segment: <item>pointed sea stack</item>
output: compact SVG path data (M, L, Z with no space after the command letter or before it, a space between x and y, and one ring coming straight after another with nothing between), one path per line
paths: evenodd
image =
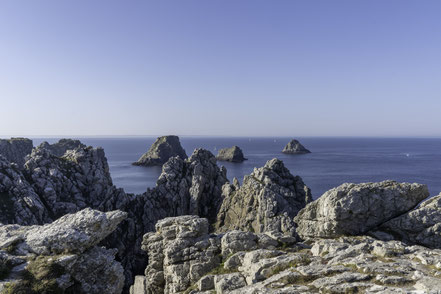
M245 158L241 149L237 146L232 146L234 147L228 148L220 149L217 156L216 157L217 160L222 161L226 161L240 163L247 159Z
M301 154L312 153L307 149L297 140L293 139L286 145L282 151L282 153L289 154Z
M133 165L142 166L160 166L167 162L170 157L178 156L184 159L188 158L185 152L180 143L178 136L169 135L171 136L164 136L160 137L153 143L148 152L142 155L137 162L134 162Z

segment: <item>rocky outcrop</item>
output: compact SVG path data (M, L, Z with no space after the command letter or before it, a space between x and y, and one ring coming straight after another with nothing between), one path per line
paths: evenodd
M14 224L27 225L40 224L51 221L48 211L38 195L27 181L21 170L14 164L13 164L0 155L0 225L5 224Z
M149 252L149 263L144 276L137 276L130 294L183 293L201 294L212 293L347 293L407 293L419 291L426 293L441 286L441 250L430 250L421 246L410 246L398 241L379 241L367 236L343 237L332 239L316 239L309 242L289 245L279 243L267 235L248 232L232 231L222 235L209 235L206 220L192 216L184 216L164 220L158 223L156 233L145 234L143 248Z
M87 146L83 144L78 140L66 139L60 139L57 143L51 144L45 141L41 143L41 144L37 147L41 149L45 149L48 151L52 154L59 157L63 156L66 152L68 150L74 150L78 148L84 148Z
M222 201L222 187L227 181L226 174L226 170L217 166L215 156L210 152L203 149L196 149L187 161L177 157L172 158L163 166L163 170L158 180L155 188L147 192L149 198L157 202L152 207L166 212L167 216L177 216L190 214L208 218L213 223ZM154 219L152 224L155 224L161 218Z
M253 272L252 264L258 257L279 255L283 252L276 251L276 255L270 252L267 254L265 250L274 250L280 243L265 234L255 234L250 232L232 231L222 235L209 234L209 223L206 219L195 216L181 216L163 219L156 224L156 232L148 233L144 236L142 248L148 253L149 264L145 271L145 276L137 276L131 290L131 294L181 293L193 289L197 283L202 290L211 290L216 289L217 293L226 293L237 288L246 286L245 276L241 274L236 274L237 268L244 264L247 271ZM259 254L248 257L245 251L257 250ZM262 252L258 250L264 248Z
M216 157L217 160L222 161L226 161L239 163L245 161L243 160L247 160L244 156L242 151L238 146L234 146L230 148L228 148L220 149L217 156Z
M387 240L401 240L406 243L411 244L417 244L432 248L441 248L441 194L423 202L418 208L382 224L370 234L380 239Z
M209 224L207 220L196 216L183 216L174 218L167 218L156 223L156 233L149 233L144 236L143 249L149 254L149 264L145 271L146 277L147 293L177 293L185 290L200 279L204 274L209 272L218 266L220 262L220 238L208 236Z
M123 267L114 260L116 250L102 248L95 246L116 228L119 223L127 217L126 213L119 211L114 211L105 213L89 209L85 209L75 214L67 215L50 224L42 226L28 226L10 225L0 226L0 251L1 259L8 261L9 270L0 283L0 290L5 290L9 293L63 293L67 291L71 293L121 293L124 283Z
M302 208L308 203L312 201L310 189L305 185L299 176L293 176L280 160L276 159L272 159L266 163L264 167L256 169L249 175L244 177L242 186L241 187L236 179L232 184L226 184L223 188L223 202L217 217L216 229L223 232L236 229L258 233L271 232L276 235L281 235L295 236L295 226L293 219Z
M382 224L412 209L420 202L430 195L426 186L421 184L399 183L392 181L383 181L385 182L373 183L351 184L347 183L326 192L318 199L308 205L295 217L295 221L298 225L297 232L302 238L312 238L316 237L329 238L337 237L343 235L357 235L364 234Z
M117 209L120 205L113 203L109 204L109 202L121 202L125 201L125 193L120 189L114 188L109 171L108 163L102 148L94 148L90 147L78 148L74 150L67 150L62 157L54 156L51 152L44 148L38 147L34 149L25 165L24 175L30 180L34 189L46 206L46 207L54 220L66 214L78 211L87 207L97 208L103 210L108 210Z
M149 166L162 165L166 162L172 157L179 156L182 160L187 158L185 151L180 144L179 137L175 136L162 136L157 139L146 153L141 156L138 161L133 163L133 165L144 166Z
M104 239L102 245L118 249L117 259L124 265L126 281L131 284L135 273L140 273L146 268L146 255L141 249L142 236L147 232L154 230L154 226L157 221L166 217L188 214L198 214L214 220L222 200L222 187L227 180L225 170L218 167L214 155L204 149L197 149L189 159L173 158L163 166L163 172L158 180L156 187L141 195L128 195L113 185L103 148L81 147L66 150L60 158L42 145L32 151L22 171L4 159L0 159L0 222L4 224L12 224L31 225L51 222L66 214L76 212L87 207L107 211L118 209L127 212L128 216L111 235Z
M33 144L32 140L25 138L12 138L8 140L4 139L0 139L0 154L7 160L18 165L18 167L22 167L25 162L25 157L32 152Z
M307 149L297 140L293 139L286 145L282 151L282 153L289 154L301 154L312 153Z

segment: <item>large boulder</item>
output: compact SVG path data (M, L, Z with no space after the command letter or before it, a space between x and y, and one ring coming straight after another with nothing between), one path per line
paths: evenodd
M216 157L217 160L222 161L236 162L239 163L245 161L243 160L247 160L244 156L242 151L238 146L234 146L230 148L228 148L220 149L217 156Z
M68 214L60 218L53 223L40 226L28 226L8 225L0 227L0 247L6 247L12 244L16 245L18 250L22 252L40 255L61 254L65 252L76 253L81 253L90 248L96 245L116 229L117 225L127 217L127 213L119 211L113 211L105 213L87 208L74 214Z
M378 238L386 240L395 239L400 240L409 244L417 244L432 248L441 248L441 194L421 203L421 204L418 208L382 224L371 233L373 235Z
M282 153L289 154L301 154L312 153L307 149L297 140L293 139L286 145L282 151Z
M138 161L133 163L133 165L144 166L153 166L162 165L170 159L171 157L178 156L182 159L186 159L187 155L181 145L178 136L173 136L164 136L157 138L157 139L146 153L141 156Z
M223 188L223 195L224 199L217 217L216 229L223 232L235 229L254 232L258 233L269 232L276 234L295 236L295 225L292 218L308 203L312 201L310 189L305 185L299 176L293 176L280 160L276 159L272 159L266 163L264 167L256 169L249 175L245 176L241 187L236 179L232 184L226 184Z
M84 148L87 146L83 144L78 140L68 139L60 139L57 143L51 144L45 141L41 143L38 147L38 148L47 150L52 154L59 157L63 156L66 152L68 150L74 150L78 148Z
M2 155L9 161L16 164L21 168L25 162L25 157L31 153L33 146L32 140L25 138L13 138L9 139L0 139L0 155Z
M85 209L75 214L67 215L50 224L39 226L4 225L0 227L0 258L5 261L9 268L4 277L0 277L0 290L4 289L9 293L106 293L117 294L121 293L124 283L123 269L120 263L115 261L116 250L103 248L95 246L114 230L120 222L128 216L125 212L115 211L105 213L89 209Z
M384 181L376 183L364 183L358 184L346 183L339 186L324 193L320 198L309 204L303 209L299 213L294 220L298 224L297 233L303 238L321 237L326 238L331 238L343 235L358 235L363 234L395 217L407 212L415 207L420 202L430 195L426 186L420 184L400 183L393 181Z

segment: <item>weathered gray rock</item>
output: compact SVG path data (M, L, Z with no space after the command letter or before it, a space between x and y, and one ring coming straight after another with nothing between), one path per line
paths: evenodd
M307 149L297 140L293 139L286 145L282 151L282 153L289 154L301 154L312 153Z
M145 279L139 278L133 288L142 289L131 294L162 293L183 293L206 294L213 292L242 294L247 293L360 293L410 293L417 290L426 291L437 288L441 280L441 250L427 248L420 246L410 246L398 241L380 241L371 237L361 236L330 239L317 239L309 241L310 247L305 244L299 244L271 249L262 248L258 240L264 240L249 232L231 231L222 236L212 235L208 238L221 238L221 242L216 242L218 256L223 256L223 268L216 267L212 270L196 265L207 257L200 252L200 238L206 235L208 223L194 216L186 216L181 218L171 218L158 223L156 234L150 233L145 236L145 248L155 258L150 258ZM190 279L192 270L197 272L198 280L194 282ZM173 264L166 263L166 258L173 260ZM165 287L170 282L173 288ZM179 289L178 284L187 285ZM263 244L271 244L267 240ZM172 276L166 277L166 272Z
M0 139L0 155L4 156L4 158L12 163L15 163L21 168L25 162L25 157L32 152L33 144L32 140L25 138L12 138L8 140L6 139Z
M51 144L45 141L41 143L38 147L38 148L43 149L45 149L55 156L59 157L63 156L66 152L68 150L74 150L78 148L84 148L87 146L83 144L78 140L68 139L60 139L57 143Z
M244 177L243 184L240 188L238 182L233 183L233 185L227 184L223 187L223 195L224 199L217 217L216 227L218 231L224 232L235 229L259 233L268 232L272 232L275 237L277 234L295 236L295 225L292 218L308 203L312 201L310 189L305 185L299 176L293 176L280 160L274 159L267 162L264 167L254 170L252 174Z
M148 233L144 236L143 245L143 249L149 254L149 264L145 271L148 287L148 293L177 293L185 290L195 283L203 276L218 266L221 260L220 255L220 238L208 235L209 225L207 219L198 218L197 216L180 216L182 217L167 218L160 221L156 224L156 233Z
M162 165L166 162L172 157L179 156L182 160L187 158L185 151L180 144L179 137L175 136L162 136L157 139L146 153L141 156L138 161L133 163L133 165L145 166L149 166Z
M96 245L116 229L117 225L127 217L127 213L119 211L114 211L105 213L87 208L74 214L69 214L62 217L50 224L39 226L26 226L10 225L0 226L0 248L15 244L21 253L43 255L60 254L67 252L74 253L82 253L87 249Z
M345 184L324 193L320 198L309 204L299 212L294 221L298 224L297 233L303 238L323 237L328 238L337 237L343 235L358 235L363 234L386 222L391 219L400 215L412 209L429 195L427 186L419 184L399 183L392 181L378 182L380 183Z
M237 273L232 273L230 274L225 274L216 276L214 280L215 287L216 293L222 294L226 293L230 293L230 291L246 286L246 283L244 278L241 274Z
M217 160L222 161L236 162L239 163L245 161L243 160L247 160L244 156L242 151L238 146L234 146L230 148L228 148L220 149L217 156L216 157Z
M153 225L157 221L167 216L192 215L196 215L207 218L213 223L222 201L222 187L227 181L226 174L226 170L217 166L215 156L210 152L203 149L196 149L187 161L177 157L172 158L163 166L163 170L154 189L149 191L149 199L156 201L156 209L167 211L165 215L154 220Z
M124 275L122 265L114 260L116 251L95 246L114 230L127 214L120 211L116 211L105 213L89 209L85 209L75 214L65 216L50 224L42 226L28 226L10 225L0 226L0 255L9 260L14 261L9 263L11 267L9 275L0 278L0 280L6 278L7 283L1 283L0 287L8 287L8 293L35 293L30 290L38 291L35 287L58 293L62 293L67 290L71 293L108 293L117 294L121 293L124 283Z
M26 180L21 170L19 170L17 166L8 161L0 154L0 224L14 224L27 225L38 224L51 221L48 211L39 197L30 184Z
M421 203L421 204L418 208L382 224L376 229L371 234L378 238L386 240L391 240L393 239L400 240L409 244L417 244L432 248L441 248L441 194Z
M125 192L113 186L107 161L103 149L90 147L80 148L73 150L67 150L62 157L54 156L51 152L44 148L37 147L32 152L25 164L24 173L28 179L32 181L32 186L41 199L46 203L46 207L54 219L62 216L68 213L72 213L78 211L87 207L98 208L102 210L109 210L118 209L126 200Z

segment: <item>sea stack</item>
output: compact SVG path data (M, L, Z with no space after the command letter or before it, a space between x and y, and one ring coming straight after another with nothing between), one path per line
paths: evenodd
M301 154L312 153L307 149L297 140L293 139L286 145L282 151L282 153L289 154Z
M245 158L241 149L237 146L232 146L234 147L228 148L220 149L217 156L216 157L217 160L222 161L226 161L240 163L247 159Z
M152 145L148 151L140 157L138 161L133 163L133 165L142 166L160 166L167 162L169 158L176 156L180 156L183 160L187 158L185 151L182 147L178 136L168 135L170 136L166 136L158 137L156 141Z

